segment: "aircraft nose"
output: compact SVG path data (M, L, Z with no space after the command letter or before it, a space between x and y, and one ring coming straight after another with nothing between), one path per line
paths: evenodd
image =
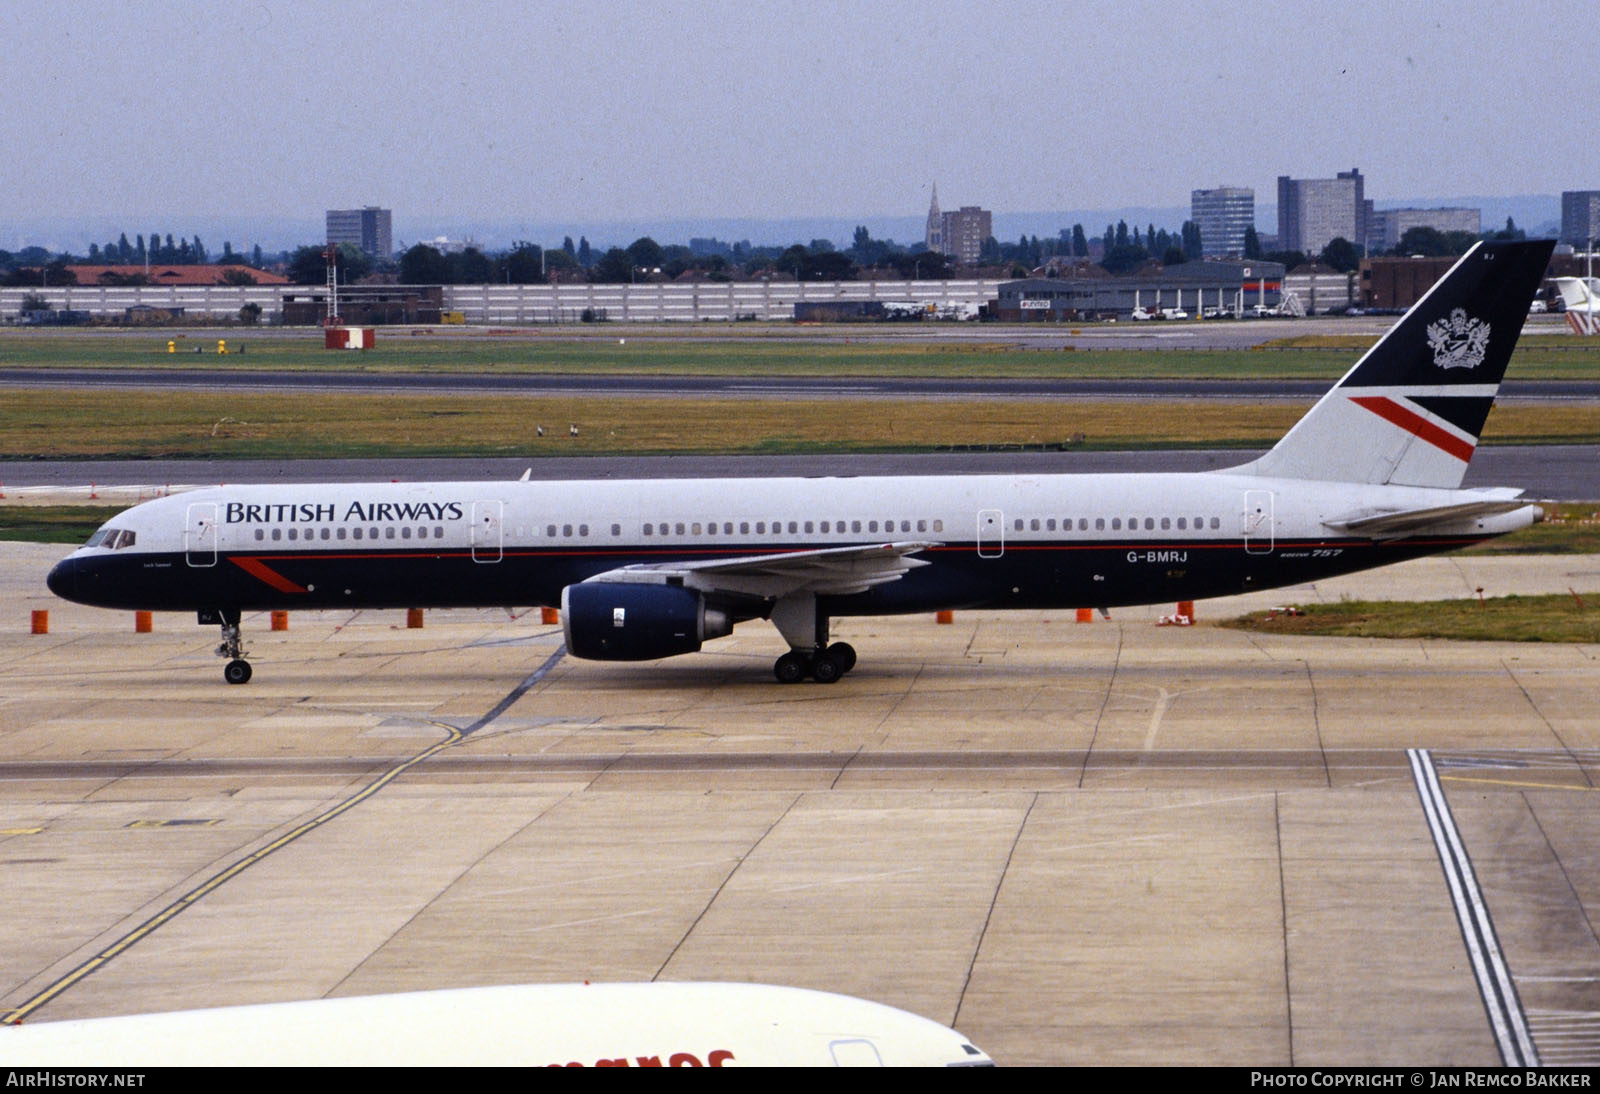
M50 571L46 579L47 586L56 596L69 600L73 600L76 584L76 563L69 559L57 563Z

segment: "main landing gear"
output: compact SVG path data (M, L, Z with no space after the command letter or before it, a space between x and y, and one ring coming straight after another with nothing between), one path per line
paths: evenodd
M779 599L774 605L770 617L792 649L778 659L774 666L774 674L779 683L790 684L809 678L818 683L831 684L853 669L858 661L854 647L845 642L828 643L828 618L818 610L814 594L801 594Z
M818 683L834 683L855 666L857 659L855 650L848 643L838 642L819 650L794 649L780 657L775 663L774 672L778 681L786 684L799 682L809 677Z
M219 656L229 659L223 670L224 680L232 686L247 683L252 677L252 667L245 658L240 626L240 612L236 610L224 610L216 612L200 612L200 623L220 623L222 640L215 652Z

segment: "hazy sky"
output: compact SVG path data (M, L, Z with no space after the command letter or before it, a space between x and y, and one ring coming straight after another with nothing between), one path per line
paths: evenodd
M1275 201L1275 176L1322 177L1359 165L1373 197L1545 193L1600 186L1600 144L1593 132L1595 36L1565 27L1589 3L1411 2L1322 4L1018 2L739 2L286 2L1 2L8 26L0 41L6 143L0 197L5 217L111 214L182 224L183 215L290 214L375 203L412 217L634 218L831 216L922 212L934 179L944 208L974 203L1001 212L1187 203L1192 187L1253 185L1258 203Z

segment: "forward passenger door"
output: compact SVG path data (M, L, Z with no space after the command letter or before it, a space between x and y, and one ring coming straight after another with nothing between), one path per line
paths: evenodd
M474 501L472 508L471 552L473 560L480 563L495 563L501 561L503 554L503 527L504 503L498 499Z

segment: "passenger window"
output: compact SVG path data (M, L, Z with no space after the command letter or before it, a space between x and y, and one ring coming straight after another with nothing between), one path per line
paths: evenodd
M868 529L870 533L876 533L878 530L878 521L874 520L869 522Z
M1112 530L1121 530L1121 518L1112 518L1111 523Z
M1179 517L1177 520L1177 526L1178 530L1186 530L1187 524L1187 520L1183 517Z
M1079 518L1078 525L1080 531L1087 531L1089 526L1088 518Z
M324 527L320 529L319 538L324 541L330 540L331 535L330 528Z
M1030 531L1040 531L1040 521L1037 517L1030 520Z
M731 535L733 532L733 526L732 522L724 522L723 529L724 534Z
M1023 519L1019 518L1014 521L1014 530L1019 532L1024 530L1024 524Z
M685 524L682 522L677 522L675 526L675 534L681 536L685 534Z
M271 539L276 542L281 540L281 529L275 528L271 530Z
M444 531L442 526L435 526L434 533L434 538L438 539L444 537ZM521 526L519 526L519 535L521 530Z
M1220 522L1218 517L1214 516L1210 518L1210 529L1218 529L1220 526Z
M562 527L562 534L563 538L570 538L573 533L573 527L569 524L564 524Z
M410 526L403 526L400 530L402 539L410 539L412 535L412 530Z
M579 524L579 533L580 537L587 537L589 534L589 526L586 524Z
M900 525L901 532L910 532L910 521L902 518Z
M1046 522L1046 530L1052 532L1056 530L1056 522L1055 518L1048 518Z
M290 528L288 531L288 539L292 541L297 540L298 536L298 530L294 528Z
M702 526L700 522L692 522L691 527L691 535L702 535Z
M262 541L265 537L264 529L257 528L254 532L254 538L258 541Z
M652 526L650 522L643 523L642 532L644 536L652 536Z
M1098 531L1104 531L1106 526L1105 518L1095 518L1095 529Z
M363 539L363 529L359 527L352 529L352 539L359 540ZM275 534L273 538L277 538Z
M813 521L809 521L804 522L804 531L808 534L812 534L814 529Z
M933 519L933 531L936 533L942 533L944 529L942 519Z
M613 523L611 527L611 534L614 538L620 536L621 532L621 524Z
M925 519L919 519L916 526L919 533L926 531L926 523Z
M1168 530L1171 525L1170 517L1162 517L1161 519L1160 526L1162 530Z
M1154 518L1146 517L1144 520L1144 528L1147 530L1154 530L1155 524Z
M860 533L862 529L861 526L861 521L857 520L851 521L851 531L854 533Z
M391 540L395 538L395 534L396 530L394 526L390 526L386 528L385 527L384 538Z
M555 524L549 524L546 533L547 538L555 538L557 530Z
M798 523L795 521L788 521L788 530L790 534L797 534L798 530Z
M341 541L347 540L347 529L341 525L336 532L336 538Z
M748 535L750 530L749 522L743 520L739 525L739 531L740 535Z

